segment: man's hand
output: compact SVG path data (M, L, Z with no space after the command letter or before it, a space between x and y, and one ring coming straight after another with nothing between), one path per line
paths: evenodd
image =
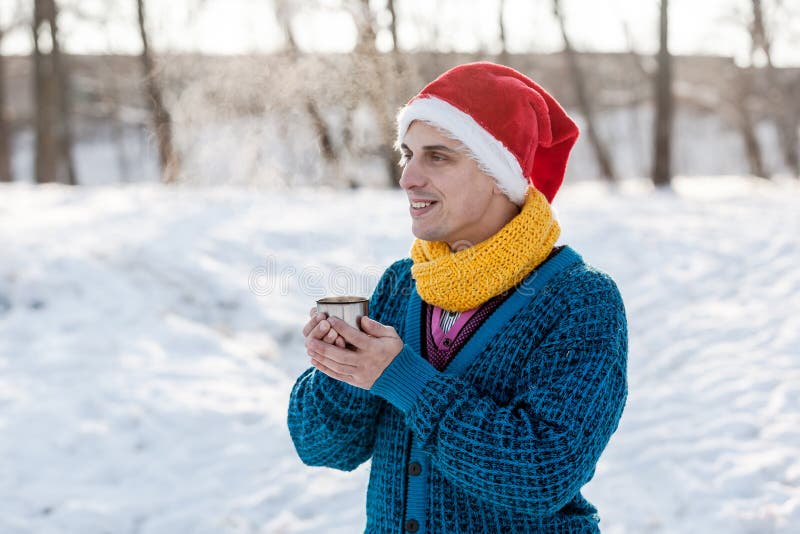
M386 368L403 349L404 343L393 327L384 325L367 317L362 318L360 323L363 333L338 318L331 317L318 323L316 328L320 328L323 323L329 323L329 327L336 332L336 342L343 338L352 348L343 348L337 343L332 344L323 339L311 335L306 337L306 346L312 365L330 377L364 389L369 390ZM322 326L322 331L327 327Z
M303 334L306 339L306 346L308 346L309 339L314 339L321 340L329 344L334 344L341 348L345 348L345 341L335 330L331 329L325 313L318 313L316 307L310 309L310 319L303 328Z

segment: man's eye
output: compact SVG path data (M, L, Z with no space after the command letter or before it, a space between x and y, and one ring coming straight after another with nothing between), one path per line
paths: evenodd
M447 158L444 156L440 154L436 153L431 153L431 154L430 158L434 161L445 161Z
M405 154L402 154L398 162L400 166L405 166L410 158L412 158L410 154L403 153Z

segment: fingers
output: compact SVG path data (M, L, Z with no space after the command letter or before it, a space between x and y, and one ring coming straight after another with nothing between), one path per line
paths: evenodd
M368 334L375 337L397 337L397 333L393 327L388 325L384 325L368 317L364 316L360 321L360 325L363 331Z
M336 340L340 338L338 332L332 328L328 319L323 318L310 333L310 337L321 340L329 344L335 344Z
M326 318L325 314L316 314L316 313L311 316L311 318L306 324L303 329L303 336L307 337L318 324L322 319Z
M342 348L335 345L328 344L320 340L309 337L306 342L307 353L311 357L323 361L329 367L338 372L346 374L356 366L358 355L353 351Z
M352 375L348 375L340 373L332 369L326 365L321 361L312 357L311 363L315 367L327 375L335 379L346 382L353 379Z
M306 324L303 329L303 333L304 337L308 337L312 333L316 339L321 339L332 332L330 323L325 319L328 319L326 314L322 313L319 314L315 314ZM334 330L333 335L329 337L328 342L332 343L338 335Z
M337 332L337 331L330 327L328 321L322 321L318 324L321 332L326 332L321 339L327 343L334 344L336 340L340 337Z
M303 329L303 335L307 338L311 337L315 339L319 339L343 349L346 348L346 342L330 324L327 320L327 315L323 313L317 314L315 313Z
M369 343L372 338L366 334L354 328L342 320L336 317L330 317L328 320L340 336L347 342L358 348L363 348Z

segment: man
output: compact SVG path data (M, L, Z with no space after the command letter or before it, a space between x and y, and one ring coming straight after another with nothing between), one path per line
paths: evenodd
M409 259L398 260L386 270L370 300L370 318L363 318L360 332L336 318L314 314L303 330L312 367L300 376L291 393L288 424L297 452L306 464L350 471L371 458L366 531L372 533L599 532L597 509L580 495L620 419L626 399L627 328L623 302L612 278L586 264L570 246L554 246L561 230L549 204L563 181L568 155L579 133L574 123L547 91L513 69L488 63L471 63L451 69L423 89L398 114L398 141L404 167L400 184L408 196L415 240Z

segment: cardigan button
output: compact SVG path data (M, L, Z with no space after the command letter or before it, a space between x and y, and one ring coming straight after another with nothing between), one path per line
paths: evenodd
M408 466L408 474L413 475L411 476L416 476L420 474L422 470L422 468L421 464L415 461L416 462L411 462Z
M443 343L445 347L449 347L451 346L452 340L449 338L445 338L443 341Z
M409 532L414 533L418 531L419 529L419 524L417 520L411 519L407 521L406 520L405 527L406 531Z

